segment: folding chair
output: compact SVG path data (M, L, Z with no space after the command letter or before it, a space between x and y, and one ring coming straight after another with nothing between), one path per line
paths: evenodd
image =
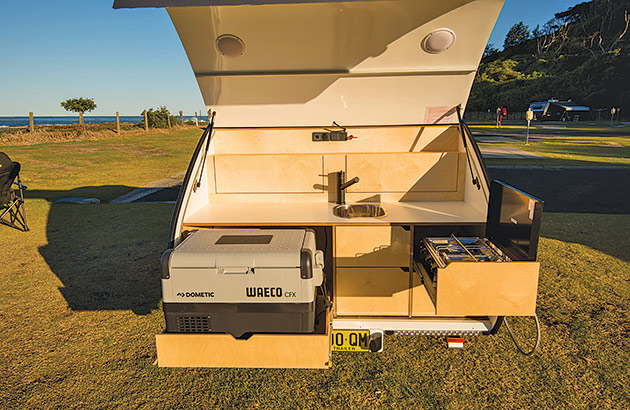
M0 223L10 226L21 231L28 231L29 229L27 225L24 204L23 190L28 188L20 183L19 172L21 167L18 162L14 162L4 153L0 151ZM13 184L17 186L17 189L12 188Z

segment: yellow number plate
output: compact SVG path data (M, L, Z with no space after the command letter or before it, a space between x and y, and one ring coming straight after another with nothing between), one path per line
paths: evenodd
M332 334L332 351L369 351L370 334L370 330L334 330Z

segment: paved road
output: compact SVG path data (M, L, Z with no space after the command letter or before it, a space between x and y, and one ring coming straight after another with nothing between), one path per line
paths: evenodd
M490 179L499 179L545 201L544 209L547 212L570 212L620 214L630 214L630 167L608 168L541 168L489 167L488 170ZM145 202L176 201L179 189L179 185L171 188L166 188L143 198L138 201Z

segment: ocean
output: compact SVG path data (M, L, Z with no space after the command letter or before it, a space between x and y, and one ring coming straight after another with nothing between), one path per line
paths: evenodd
M78 114L75 116L35 116L34 121L35 125L57 125L78 124L79 120ZM13 117L7 116L0 116L0 128L27 128L29 125L29 116L17 116ZM116 116L84 116L85 123L95 124L93 123L116 122ZM121 123L126 122L137 123L143 120L143 116L120 116ZM194 120L195 116L184 116L184 121L190 120ZM207 121L207 117L201 117L199 121Z

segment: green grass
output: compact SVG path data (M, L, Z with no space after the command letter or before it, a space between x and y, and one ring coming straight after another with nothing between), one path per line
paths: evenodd
M523 132L523 127L507 126L500 129L492 127L487 130L483 127L470 127L475 134L484 134L491 129L493 133L503 135L516 141L510 142L478 142L479 147L511 147L520 149L547 157L543 159L494 159L490 158L485 161L489 165L517 165L566 166L630 166L630 132L625 136L601 134L594 136L575 136L568 130L552 134L531 130L529 144L525 146L526 136Z
M54 200L64 197L81 196L91 196L106 200L110 200L133 188L142 186L149 182L174 175L179 172L185 171L193 151L202 133L201 129L193 128L170 133L154 132L129 136L125 135L95 140L56 142L28 145L4 146L0 147L9 157L22 163L22 182L29 187L29 195Z
M123 187L137 186L184 170L200 132L185 134L104 141L91 141L8 148L9 155L23 163L23 174L36 191L51 193L28 198L27 209L31 232L23 233L0 226L0 321L2 328L0 335L0 408L48 409L55 408L132 408L155 409L190 408L315 408L447 408L531 408L622 409L630 403L630 240L630 215L545 214L539 254L541 269L538 305L543 331L541 349L530 359L517 353L504 328L492 337L468 338L465 350L447 350L443 339L430 337L387 337L385 351L380 354L335 353L331 370L167 369L155 366L154 335L162 330L165 322L160 308L159 257L166 244L172 204L78 205L53 203L52 198L76 192L111 198ZM528 347L534 335L530 319L512 319L510 324Z

